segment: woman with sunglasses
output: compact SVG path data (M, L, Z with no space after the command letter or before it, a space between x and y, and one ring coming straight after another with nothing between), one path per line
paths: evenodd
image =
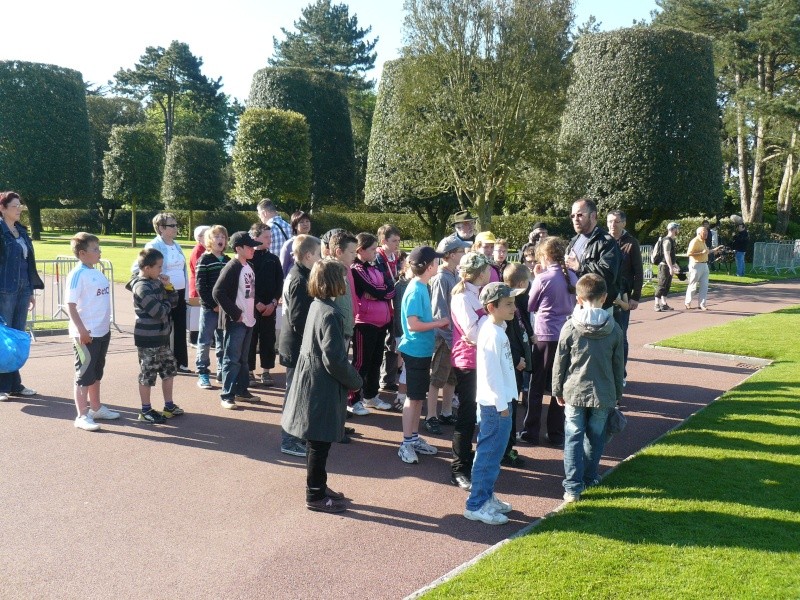
M34 305L35 301L33 290L45 288L43 283L37 272L32 241L28 235L26 227L19 222L24 206L19 195L15 191L0 192L0 271L0 313L7 326L21 331L25 329L28 312ZM35 395L36 391L22 385L19 370L9 373L0 373L0 401L7 401L10 395L29 396Z

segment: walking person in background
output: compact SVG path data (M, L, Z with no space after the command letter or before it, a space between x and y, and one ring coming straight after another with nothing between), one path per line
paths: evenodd
M735 252L736 270L737 277L743 277L745 274L745 257L749 242L749 236L745 223L741 222L737 224L737 231L732 242L732 247Z
M674 309L667 303L667 298L672 282L673 276L680 274L680 268L676 259L676 238L679 231L679 225L672 221L667 227L667 235L659 238L654 249L652 262L658 266L657 283L654 295L655 312L670 311Z
M689 280L685 298L685 308L690 311L694 293L697 293L700 311L707 311L706 305L709 279L708 257L717 251L720 247L709 249L706 243L706 239L708 235L708 228L701 226L696 229L696 237L690 241L687 251L689 259Z
M260 221L271 228L272 234L272 239L270 247L270 251L276 256L280 256L283 245L291 236L291 225L287 222L279 215L275 204L270 198L264 198L257 204L257 210Z
M33 244L27 232L27 228L19 222L24 206L20 197L16 192L10 191L0 193L0 235L0 315L8 327L24 331L28 313L35 305L34 290L44 289L44 284L37 272ZM7 401L10 395L29 396L36 395L36 391L23 385L19 371L8 373L0 373L0 401Z
M336 514L345 510L344 494L332 491L327 484L327 458L332 443L339 441L344 434L348 390L359 389L362 384L361 378L348 360L346 344L342 327L342 316L332 299L346 294L344 265L334 260L316 262L311 270L308 283L308 294L314 299L309 310L291 390L287 397L281 423L284 430L297 438L307 440L306 506L309 510Z

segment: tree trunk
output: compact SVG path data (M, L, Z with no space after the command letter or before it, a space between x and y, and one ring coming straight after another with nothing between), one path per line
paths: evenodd
M32 239L37 241L41 239L42 224L41 221L41 208L38 198L26 197L26 204L29 216L30 234Z
M134 248L137 246L136 231L136 200L134 199L131 204L131 240L131 247Z
M795 151L797 135L797 126L792 133L790 144L788 149L786 162L779 191L777 202L777 216L775 232L779 234L786 234L791 213L791 208L792 186L795 174L795 168L794 164L795 158L794 150Z
M477 224L477 231L491 231L492 209L490 200L484 195L476 195L474 201L474 207L476 212Z
M750 190L748 172L748 153L746 140L748 135L745 119L745 112L742 99L736 99L737 138L738 173L740 194L740 200L742 216L745 221L749 221L751 212L750 201ZM743 86L743 78L742 74L737 72L735 76L736 86L737 90L741 90Z
M193 240L194 227L193 220L193 209L189 209L189 218L187 238L189 241Z
M753 223L761 223L763 219L764 185L764 177L766 169L765 160L765 135L769 125L769 119L765 116L761 116L757 118L755 148L753 163L753 172L749 214L745 221Z

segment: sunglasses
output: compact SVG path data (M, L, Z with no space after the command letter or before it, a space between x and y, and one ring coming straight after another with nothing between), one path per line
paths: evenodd
M164 227L177 228L178 226L178 224L177 223L174 223L170 224L165 224L161 226Z

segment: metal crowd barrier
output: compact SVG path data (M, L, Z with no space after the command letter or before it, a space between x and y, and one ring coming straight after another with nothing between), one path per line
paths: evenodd
M760 242L754 243L753 264L753 271L766 273L772 271L778 274L785 271L795 274L800 266L800 240L774 243Z
M36 260L37 270L45 286L43 290L35 290L36 303L29 315L27 326L32 338L36 340L35 329L37 324L50 323L62 323L66 329L69 319L66 288L67 275L79 262L75 256L59 256L51 260ZM105 275L109 279L111 310L110 324L118 331L121 331L115 320L115 296L113 266L111 262L105 259L101 259L97 266Z
M641 258L643 269L643 287L647 285L653 285L654 276L653 271L653 266L650 259L653 247L652 245L640 245Z

